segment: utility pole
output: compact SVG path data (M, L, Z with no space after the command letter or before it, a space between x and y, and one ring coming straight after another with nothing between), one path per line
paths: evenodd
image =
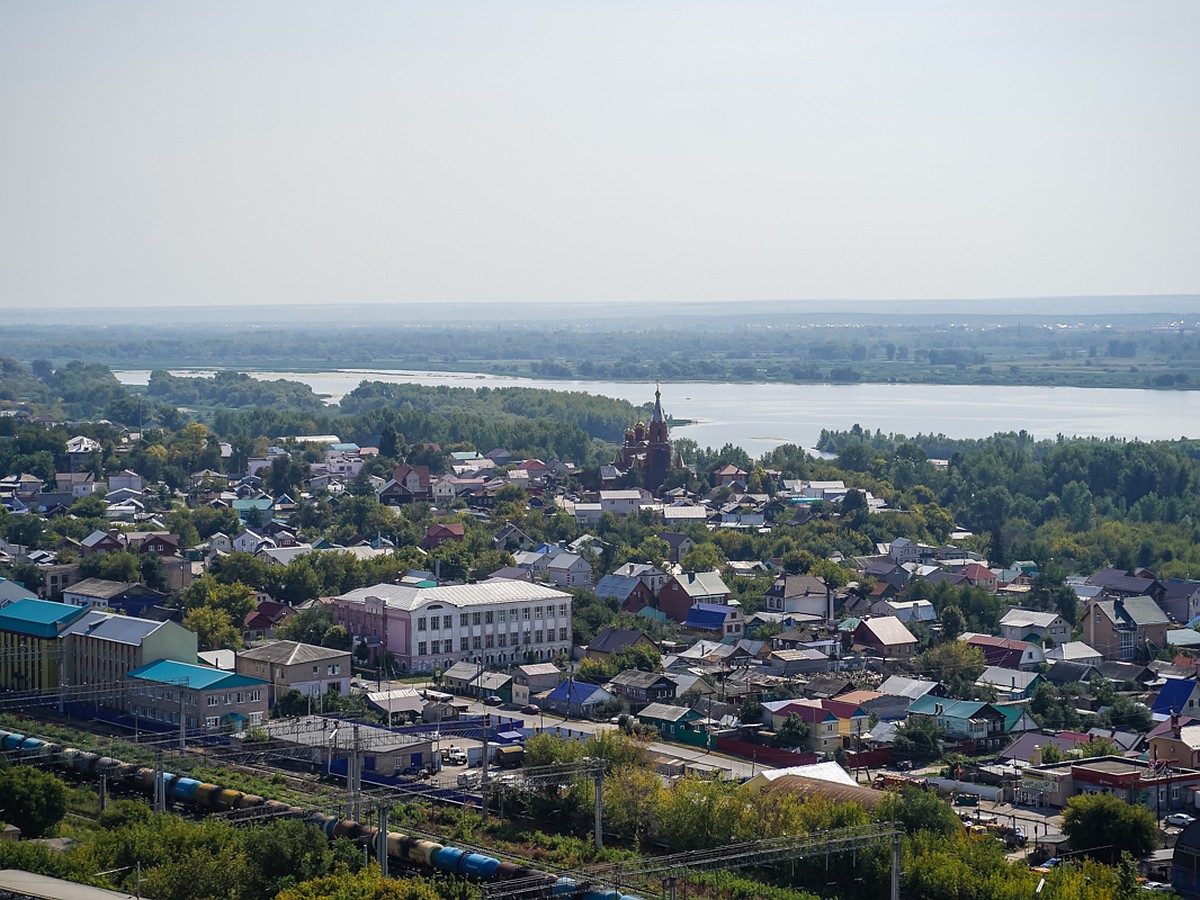
M890 900L900 900L900 878L901 856L901 847L899 833L893 835L892 846L892 860L891 877Z
M161 748L157 748L155 752L154 787L154 797L153 804L155 812L165 812L165 774L163 764L163 752Z
M179 684L178 688L179 692L179 752L182 757L186 750L186 723L185 700L185 682Z
M63 717L65 710L65 653L63 645L66 641L58 640L57 657L56 664L57 668L58 690L58 714Z
M353 744L348 761L349 805L347 818L357 820L359 815L361 787L361 751L359 727L356 723L353 727Z
M376 844L377 857L382 875L385 879L388 875L387 833L390 807L382 804L378 809Z
M597 769L594 781L595 787L595 803L594 816L595 846L597 853L603 851L602 818L602 794L603 790L604 768L601 766Z
M102 773L100 777L99 800L99 812L104 813L106 806L107 784L107 775Z
M489 777L488 778L489 756L489 749L488 740L491 723L491 715L485 713L481 738L482 751L481 772L481 792L483 821L487 823L488 817Z

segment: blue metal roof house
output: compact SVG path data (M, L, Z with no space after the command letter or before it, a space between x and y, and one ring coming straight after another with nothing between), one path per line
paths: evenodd
M744 632L744 622L739 607L709 603L696 603L691 606L682 630L702 635L714 640L730 642L740 639Z
M547 694L545 704L549 709L563 714L583 717L590 716L596 705L612 699L613 695L599 685L568 679L561 682Z
M1200 715L1197 711L1200 700L1200 685L1195 680L1189 679L1167 678L1151 706L1152 713L1156 716L1167 717L1174 713L1189 715Z

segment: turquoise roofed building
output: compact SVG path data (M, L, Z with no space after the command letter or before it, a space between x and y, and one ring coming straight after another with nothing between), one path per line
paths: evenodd
M907 710L909 716L921 716L932 718L950 740L968 740L982 742L986 746L994 742L998 746L1003 740L1008 722L1004 714L993 704L980 701L956 700L925 695L911 703Z
M237 499L232 502L231 506L238 516L241 523L245 525L262 525L270 522L273 516L275 501L269 497L261 497L259 498L251 498Z
M264 723L268 701L268 681L241 674L172 660L160 659L128 672L127 714L161 724L183 727L190 731L213 731L235 732Z
M84 609L73 605L29 598L19 599L0 609L0 689L44 693L57 691L60 683L62 644L59 636L74 621L85 613Z

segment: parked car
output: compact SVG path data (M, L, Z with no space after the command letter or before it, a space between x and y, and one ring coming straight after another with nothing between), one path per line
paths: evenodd
M1196 821L1196 818L1186 813L1178 812L1167 815L1164 820L1167 825L1184 828Z
M536 715L541 712L540 707L533 704L528 704L520 708L520 713L527 715Z
M500 706L504 702L502 697L495 695L489 695L484 700L485 705L492 706Z

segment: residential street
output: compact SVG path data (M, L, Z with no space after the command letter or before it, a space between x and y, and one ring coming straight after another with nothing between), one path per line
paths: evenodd
M568 730L588 733L615 728L612 724L565 718L554 714L525 715L515 710L489 706L467 698L456 697L454 702L466 704L469 715L489 715L522 720L529 726L551 732L558 731L563 734ZM752 761L744 761L702 749L678 744L653 742L648 745L652 754L718 768L727 771L735 778L748 778L765 768L775 767ZM412 689L422 690L433 685L394 681L383 683L383 690ZM473 742L456 740L457 744L465 746ZM369 682L374 691L376 682Z

